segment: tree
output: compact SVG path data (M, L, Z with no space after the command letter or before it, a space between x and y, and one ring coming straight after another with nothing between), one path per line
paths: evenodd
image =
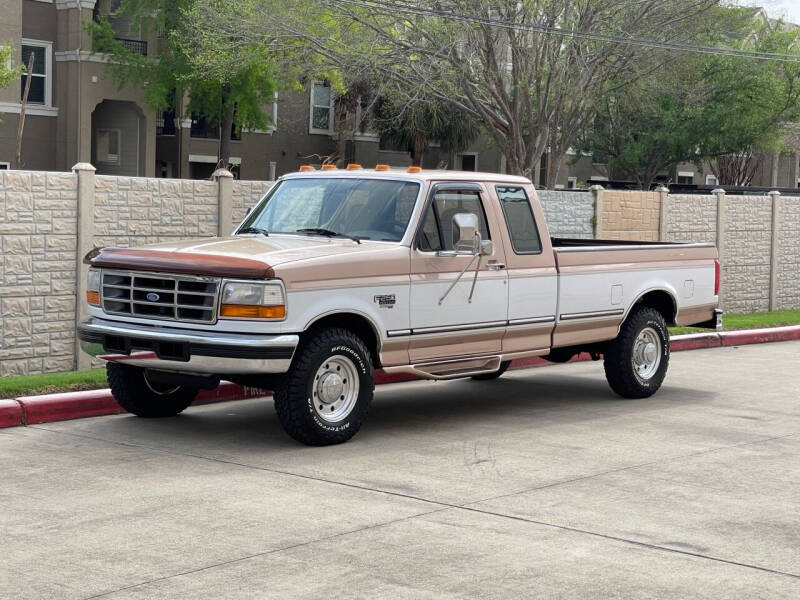
M421 166L424 153L431 141L438 141L442 149L448 152L461 152L479 136L479 128L472 115L440 99L422 99L412 104L397 99L391 90L385 90L375 105L373 126L382 137L389 140L398 146L407 148L411 155L412 165Z
M204 29L200 39L192 26L201 8L212 8L217 2L194 0L123 0L115 17L126 16L135 25L154 28L160 33L161 42L156 56L144 56L128 49L116 39L111 20L101 13L89 27L95 51L112 55L108 68L120 84L146 85L146 103L154 110L172 109L184 94L188 95L188 112L205 117L211 126L220 126L219 162L221 166L227 166L230 158L230 143L233 130L244 128L263 129L270 123L270 113L263 108L272 104L276 87L272 56L268 48L252 45L237 48L236 54L224 70L218 68L218 53L229 50L228 42L212 29Z
M645 52L640 46L616 40L635 36L663 41L682 40L693 34L692 25L709 6L715 5L715 0L608 0L601 2L562 0L455 0L427 7L373 0L368 2L334 3L342 27L337 35L313 42L331 53L353 46L344 42L356 22L358 32L368 31L371 42L369 58L378 73L397 82L397 89L406 91L404 101L412 104L420 91L454 105L477 118L506 157L509 171L538 179L541 157L550 147L552 165L558 165L582 128L592 119L609 79L634 81L638 72L637 59ZM554 181L555 171L551 170L547 180Z
M0 44L0 88L4 88L8 86L19 79L22 69L21 65L14 66L12 56L14 52L14 48L9 44Z
M761 153L778 151L782 144L784 124L800 117L800 62L765 61L716 55L681 54L664 63L656 63L647 75L630 85L619 87L612 81L595 118L585 134L580 146L599 155L599 160L608 164L611 178L632 180L645 189L649 188L659 172L672 170L681 162L709 162L721 185L749 185L758 166ZM706 33L705 44L790 54L800 39L798 31L754 19L749 10L722 8L713 11L718 28Z

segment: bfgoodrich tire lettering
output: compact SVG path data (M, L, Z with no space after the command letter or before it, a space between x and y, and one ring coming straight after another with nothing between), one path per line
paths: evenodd
M651 396L660 388L667 371L669 359L669 334L663 316L652 307L638 306L633 308L627 319L623 324L617 338L608 344L604 357L604 367L607 380L611 388L618 394L626 398L642 398Z
M296 440L309 445L319 446L341 443L350 439L360 428L370 408L374 389L374 375L370 354L362 340L348 330L337 328L327 328L310 332L299 348L289 371L274 391L275 408L280 422L287 433Z

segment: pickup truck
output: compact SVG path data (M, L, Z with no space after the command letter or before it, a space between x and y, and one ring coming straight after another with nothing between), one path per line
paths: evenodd
M378 167L370 171L353 164L346 169L304 167L279 179L230 237L156 244L134 249L105 247L86 256L88 319L78 325L82 350L105 361L112 394L124 409L141 417L175 416L191 404L199 389L213 388L223 379L272 390L279 421L290 436L311 446L345 442L359 430L372 402L375 369L433 379L468 378L490 380L501 376L513 360L536 356L560 363L583 351L602 359L611 390L628 399L655 394L664 380L670 355L668 325L720 326L718 253L712 244L610 241L551 238L534 187L527 178L500 174Z

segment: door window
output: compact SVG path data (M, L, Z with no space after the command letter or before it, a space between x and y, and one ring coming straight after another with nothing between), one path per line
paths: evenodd
M479 192L471 190L442 190L435 193L433 200L427 208L420 233L418 244L419 249L423 251L448 251L453 250L453 215L460 213L472 213L478 217L479 229L482 239L489 240L490 236Z

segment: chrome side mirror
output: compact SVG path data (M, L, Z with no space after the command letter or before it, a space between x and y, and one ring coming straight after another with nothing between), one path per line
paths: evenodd
M472 213L458 213L452 216L452 243L453 249L457 252L469 252L474 254L478 254L478 248L476 242L476 235L478 232L478 219L476 215Z
M482 240L480 243L480 256L490 256L494 253L493 242L490 240Z

